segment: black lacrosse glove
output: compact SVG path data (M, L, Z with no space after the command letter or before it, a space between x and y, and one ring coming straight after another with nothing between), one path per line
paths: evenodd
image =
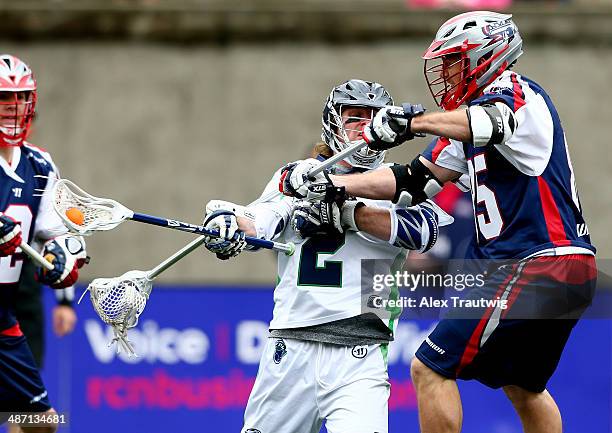
M292 215L290 224L293 229L302 238L325 235L340 236L344 231L341 220L341 209L344 201L348 198L344 187L328 187L325 193L323 200L319 200L312 202L306 201L302 201L296 206Z

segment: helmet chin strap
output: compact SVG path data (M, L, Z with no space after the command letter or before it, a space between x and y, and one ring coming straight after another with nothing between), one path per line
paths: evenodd
M5 135L4 137L0 138L0 148L12 148L20 146L23 142L23 139L20 138L12 140L7 138Z

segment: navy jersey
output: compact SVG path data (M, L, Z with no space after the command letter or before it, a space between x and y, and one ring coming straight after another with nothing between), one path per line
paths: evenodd
M53 210L50 189L51 184L50 179L54 179L57 175L57 171L48 153L27 143L22 146L14 148L12 161L9 165L4 159L0 157L0 211L10 216L21 223L23 240L30 244L35 240L45 240L66 232L62 222ZM10 256L0 258L0 333L14 326L16 322L13 311L14 297L19 280L24 257L22 251Z
M512 71L506 71L486 88L482 96L471 102L471 106L490 101L502 101L514 111L518 126L513 136L504 144L481 147L445 138L435 138L422 155L437 165L469 175L476 227L476 233L468 256L472 258L487 258L496 259L523 258L533 255L594 254L576 190L574 175L565 137L558 114L550 98L538 84Z

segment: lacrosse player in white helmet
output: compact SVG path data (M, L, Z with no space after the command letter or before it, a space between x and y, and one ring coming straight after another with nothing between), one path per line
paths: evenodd
M476 229L467 258L503 264L491 265L487 270L483 286L466 294L467 301L506 299L508 305L471 309L452 308L417 350L411 369L418 400L421 432L458 433L462 424L462 407L456 379L477 380L490 388L503 388L519 416L526 433L562 433L562 422L559 410L546 387L557 366L572 329L593 299L597 274L595 254L578 196L568 146L558 113L550 97L539 84L511 69L523 52L521 35L511 15L485 11L476 11L457 15L443 24L423 56L426 81L436 102L444 111L425 114L422 106L409 104L381 109L363 133L371 148L380 150L392 148L425 132L436 136L427 149L410 163L359 175L318 177L313 181L320 190L327 180L351 194L376 199L391 198L418 203L439 192L443 183L469 175ZM295 180L293 187L308 190L314 187Z
M83 238L66 235L66 229L52 207L51 187L54 179L58 176L56 168L48 152L26 142L34 116L37 99L37 84L29 67L19 59L11 55L0 55L0 283L3 287L0 291L0 409L0 423L6 422L11 413L38 413L48 415L54 414L34 359L16 319L14 309L15 296L23 262L26 258L19 247L21 242L42 244L42 255L54 265L53 270L39 269L38 280L56 289L72 286L78 278L78 270L87 260ZM20 426L23 432L55 432L56 426L52 419L46 425Z
M205 224L209 228L223 230L229 240L238 227L252 236L296 243L296 252L292 256L278 255L278 281L274 294L275 304L269 339L263 353L257 378L246 408L243 433L263 432L286 433L318 433L324 420L329 433L388 433L388 400L390 393L387 371L387 352L400 310L378 311L362 299L362 259L376 259L379 273L391 273L402 268L408 250L427 251L437 239L439 217L443 212L430 203L410 208L395 207L390 201L347 199L342 189L331 188L326 191L302 191L304 200L281 195L245 209L208 203ZM323 110L323 142L315 147L322 154L316 159L306 160L310 168L361 139L362 129L382 107L394 102L383 86L374 82L352 79L333 88ZM343 160L331 169L336 173L365 172L381 166L385 152L365 149ZM211 241L206 246L223 258L235 255L244 248L240 240ZM281 184L288 184L280 175L287 171L283 169L275 173L262 195L266 197ZM397 294L395 286L378 293L380 299L394 298ZM359 208L363 218L355 219L355 210Z

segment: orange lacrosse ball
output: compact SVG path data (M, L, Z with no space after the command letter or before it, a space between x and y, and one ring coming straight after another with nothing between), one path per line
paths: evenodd
M77 225L83 225L84 223L84 215L82 211L75 207L71 207L66 210L65 213L68 219L72 222Z

